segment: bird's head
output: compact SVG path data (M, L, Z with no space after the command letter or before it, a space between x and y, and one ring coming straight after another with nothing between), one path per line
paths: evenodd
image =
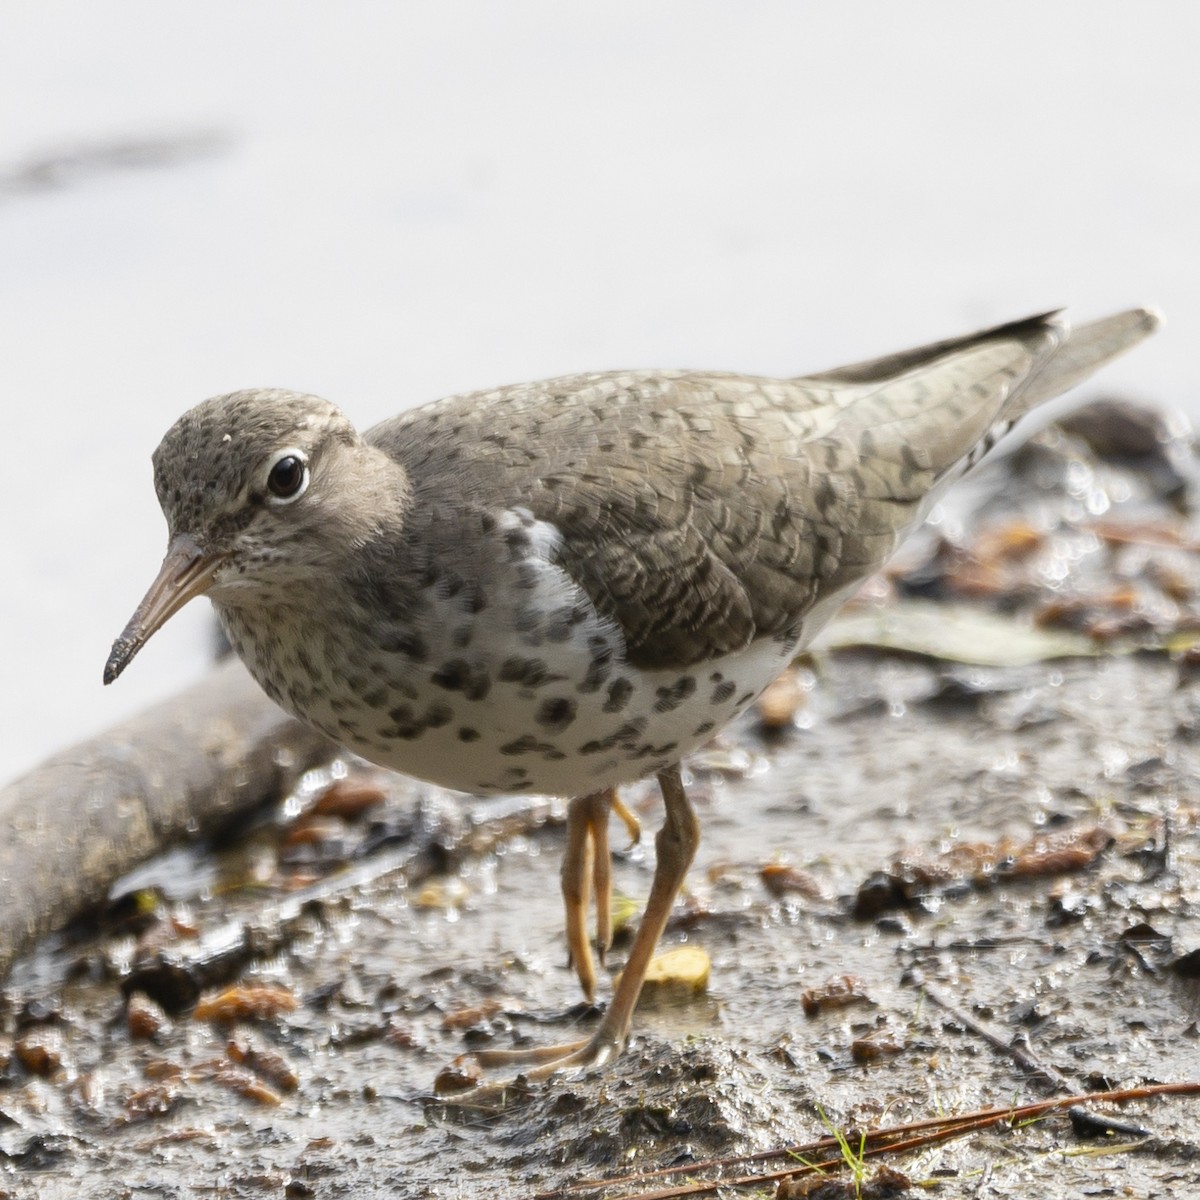
M112 682L159 627L193 597L205 594L226 605L260 604L302 589L305 581L341 548L370 536L391 507L403 504L405 489L401 468L365 444L340 409L320 398L283 390L254 389L209 399L186 412L167 433L153 455L156 492L168 525L169 547L157 577L113 648L105 668L104 682Z

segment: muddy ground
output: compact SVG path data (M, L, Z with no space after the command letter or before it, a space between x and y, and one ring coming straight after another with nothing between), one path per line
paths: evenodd
M593 1026L563 951L558 881L563 809L542 800L471 801L338 762L218 842L166 852L114 889L114 902L19 962L0 996L0 1196L177 1199L200 1197L493 1197L556 1193L631 1197L690 1182L725 1179L719 1195L772 1196L774 1183L735 1188L732 1178L786 1168L786 1158L639 1180L627 1177L806 1142L825 1134L1073 1093L1200 1078L1200 659L1200 584L1188 445L1143 421L1141 443L1111 415L996 466L861 597L829 647L802 663L769 712L753 711L688 764L704 839L663 946L699 946L712 960L706 989L666 985L644 995L629 1050L616 1065L516 1090L501 1113L437 1102L431 1088L443 1065L473 1047L566 1039ZM896 1159L895 1165L934 1196L1187 1195L1200 1191L1199 1098L1172 1097L1091 1108L1131 1126L1108 1137L1086 1138L1066 1115L996 1128ZM652 836L630 850L614 823L615 881L622 916L645 899L653 866ZM649 784L625 796L651 834L660 814ZM619 969L629 934L619 936L607 969Z

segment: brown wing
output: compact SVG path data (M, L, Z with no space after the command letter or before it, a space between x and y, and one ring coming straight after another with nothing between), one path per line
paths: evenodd
M366 437L405 465L414 485L414 510L437 511L443 531L449 514L522 507L562 531L559 560L601 610L623 628L631 662L649 668L685 666L743 647L754 637L793 631L813 606L877 569L925 510L928 493L962 464L1001 416L1006 401L1058 342L1059 329L1041 318L958 342L924 360L917 351L902 357L900 372L780 381L718 374L652 373L579 376L450 398L372 428Z

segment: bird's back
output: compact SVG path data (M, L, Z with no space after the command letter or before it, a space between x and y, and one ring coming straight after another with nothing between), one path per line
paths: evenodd
M881 564L941 492L1033 406L1059 393L1150 332L1158 319L1136 309L1071 331L1058 314L1048 314L830 372L789 380L700 372L625 372L574 376L451 397L383 422L365 436L405 466L413 485L414 513L436 514L440 529L454 530L445 514L524 509L559 532L558 561L625 634L631 663L651 669L684 666L743 648L757 637L786 635Z

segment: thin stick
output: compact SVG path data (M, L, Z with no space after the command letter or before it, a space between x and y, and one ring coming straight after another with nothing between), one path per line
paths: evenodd
M864 1136L864 1157L910 1152L1008 1120L1012 1122L1034 1120L1076 1104L1122 1103L1164 1095L1200 1096L1200 1082L1179 1082L1058 1097L1020 1106L1002 1106L976 1110L953 1117L929 1118L892 1127L867 1130ZM836 1137L828 1136L810 1142L745 1155L699 1162L604 1180L583 1180L535 1195L531 1200L557 1200L669 1176L689 1175L783 1158L805 1158L839 1149ZM812 1163L797 1163L779 1171L710 1181L697 1181L650 1192L631 1193L625 1200L673 1200L677 1197L706 1194L724 1188L760 1185L798 1174L835 1169L845 1165L841 1156Z

